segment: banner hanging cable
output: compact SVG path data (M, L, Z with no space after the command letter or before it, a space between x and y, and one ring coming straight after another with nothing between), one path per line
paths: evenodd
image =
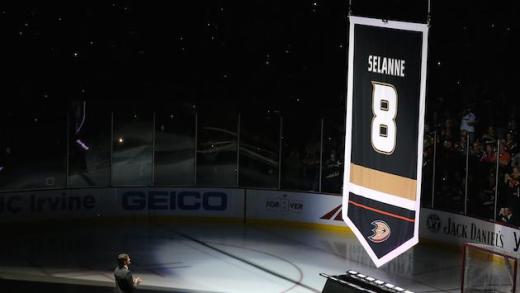
M427 19L426 21L428 26L430 26L431 18L431 0L428 0L427 3L428 3L427 14Z
M431 18L431 0L427 0L427 12L426 23L429 27L430 26ZM348 3L348 16L351 16L352 14L352 0L349 0Z

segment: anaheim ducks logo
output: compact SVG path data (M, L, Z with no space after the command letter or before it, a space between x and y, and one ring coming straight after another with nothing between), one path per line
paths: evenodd
M389 225L385 222L381 220L377 220L370 223L375 227L372 229L373 235L369 236L369 240L375 243L380 243L385 241L390 237L391 231Z

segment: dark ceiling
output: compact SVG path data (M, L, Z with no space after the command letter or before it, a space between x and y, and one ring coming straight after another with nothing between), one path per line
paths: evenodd
M148 104L181 103L217 103L242 107L264 105L289 111L295 107L324 111L344 107L348 18L348 1L154 1L114 1L16 1L0 3L1 63L3 75L0 91L3 110L21 105L39 107L42 102L59 107L69 100L106 101L121 103L140 101ZM437 1L432 1L432 15L429 50L428 100L433 101L441 96L457 105L492 99L508 101L513 98L517 72L513 63L519 48L512 43L518 34L519 12L513 1ZM427 17L427 1L369 1L353 0L351 12L355 15L419 22L425 22Z

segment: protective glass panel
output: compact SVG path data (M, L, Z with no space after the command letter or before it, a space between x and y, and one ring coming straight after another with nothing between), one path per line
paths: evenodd
M322 192L333 193L341 193L343 184L344 158L344 150L345 146L344 142L345 134L345 118L344 114L337 114L335 115L329 115L324 121L323 148L323 160L322 164L323 168L322 173Z
M422 207L432 208L432 198L433 186L435 173L434 165L435 144L436 132L424 132L423 153L422 177L421 194L421 203Z
M497 216L497 220L502 223L516 226L520 225L517 215L520 214L520 171L519 166L512 166L511 161L512 157L510 148L504 139L499 141L498 148L498 180L499 186L498 184L497 211L496 209Z
M69 110L69 154L68 185L72 187L99 186L108 186L110 181L110 113L100 106L82 101L73 102Z
M202 109L198 114L197 166L197 185L229 187L237 187L237 114L228 109L209 108L207 109Z
M497 160L496 156L497 142L483 143L477 139L472 145L469 156L468 179L468 215L471 216L488 220L494 220L495 214L495 194L496 184Z
M241 113L240 142L240 156L239 181L241 187L278 188L279 168L280 120L279 115L267 111L262 113Z
M65 110L53 109L30 109L26 107L17 109L11 112L5 113L2 117L0 148L0 188L5 190L43 188L63 188L66 184L66 119Z
M295 116L284 117L283 122L282 139L282 151L283 155L282 164L282 189L309 191L317 191L319 187L319 175L321 134L321 120L312 118L308 116L293 115Z
M163 111L156 114L156 121L155 126L156 130L155 143L155 185L195 185L195 112L191 109L171 109L171 111Z
M153 114L148 112L146 113L132 112L131 111L114 113L113 149L112 170L112 185L119 186L145 186L152 184L152 163L153 123Z
M465 184L466 148L467 144L462 139L462 137L454 137L450 135L441 133L439 137L439 142L436 148L436 170L435 197L434 208L459 213L464 213Z

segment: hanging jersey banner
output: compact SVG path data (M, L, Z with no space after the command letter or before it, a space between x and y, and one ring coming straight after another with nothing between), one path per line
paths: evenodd
M343 200L343 218L362 244L377 267L381 266L418 243L422 156L425 101L428 28L426 24L409 23L351 16L350 21L350 36L348 61L347 119Z

